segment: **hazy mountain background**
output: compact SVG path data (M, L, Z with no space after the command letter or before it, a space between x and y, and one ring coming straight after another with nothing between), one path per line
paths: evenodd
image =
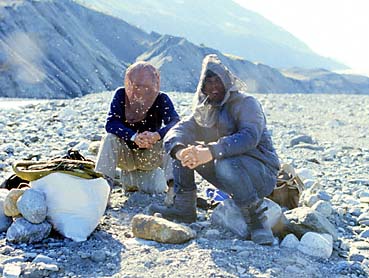
M0 97L69 98L106 90L111 90L122 84L124 71L128 65L138 60L146 60L152 62L161 71L162 91L194 91L197 85L203 57L210 53L217 53L225 64L247 84L250 92L273 93L353 93L360 94L369 93L369 78L361 76L347 75L339 75L325 69L302 69L300 64L289 70L280 70L261 63L254 63L236 56L228 51L220 51L214 48L196 44L186 38L154 32L149 33L115 16L108 15L106 9L114 10L114 5L117 4L116 14L122 6L144 21L152 20L158 15L158 26L168 18L174 20L179 11L173 9L192 3L194 14L188 21L189 30L195 30L196 24L192 26L192 22L198 23L203 20L203 31L211 25L220 27L228 25L224 23L217 23L207 17L211 14L221 22L227 19L240 28L225 28L224 35L229 31L237 39L237 32L247 32L248 28L237 25L242 13L246 11L229 1L216 1L211 9L210 2L174 1L172 7L168 1L155 1L155 5L143 6L144 2L102 1L93 0L88 3L95 4L94 9L86 8L80 1L62 0L1 0L0 5ZM277 34L272 36L273 31L271 23L253 13L249 13L262 22L260 30L273 39L268 41L269 47L264 55L270 55L270 49L279 49L271 42L284 41L293 56L293 49L306 52L309 58L309 51L306 46L278 27L274 27ZM223 14L225 10L235 14L223 20ZM105 13L95 10L104 8L95 5L105 2ZM243 48L257 51L258 47L247 47L247 39ZM152 16L139 14L144 10L147 14L150 7ZM179 25L186 22L185 16L177 21ZM182 8L184 15L191 13ZM175 25L169 19L167 25ZM217 6L219 14L214 14ZM271 28L268 35L267 27ZM221 39L217 43L225 42Z
M76 0L85 5L118 17L149 32L154 31L164 34L168 34L183 37L196 44L202 44L219 50L225 53L229 53L240 56L247 60L259 62L278 68L295 67L337 69L348 68L342 64L316 54L304 43L289 33L258 14L244 8L230 0L162 0L158 1L146 0L125 1L117 0Z

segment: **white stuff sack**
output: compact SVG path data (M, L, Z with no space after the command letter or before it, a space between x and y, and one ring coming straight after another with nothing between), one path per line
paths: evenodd
M46 201L48 210L47 215L47 220L53 225L54 229L61 233L62 235L75 241L85 241L90 234L94 231L105 211L109 196L110 188L107 182L103 178L91 179L86 179L62 173L52 173L40 179L30 182L30 186L35 189L43 192L46 196Z

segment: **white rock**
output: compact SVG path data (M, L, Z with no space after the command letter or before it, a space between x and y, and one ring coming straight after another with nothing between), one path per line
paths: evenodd
M351 206L355 206L360 205L360 201L359 201L356 199L350 196L346 196L348 195L344 196L343 201L346 203Z
M64 109L60 111L58 116L62 121L66 121L70 120L74 118L78 115L78 112L69 108L64 108Z
M319 200L319 201L315 203L312 207L312 209L319 212L325 216L325 217L329 217L332 213L333 210L331 204L327 201Z
M10 264L6 264L3 270L2 277L5 278L18 278L20 276L21 272L21 267L20 265Z
M296 169L295 171L298 176L304 181L308 179L310 180L314 180L316 175L317 174L313 171L309 169L305 168L299 168L301 169Z
M300 243L297 248L297 249L303 253L313 256L324 258L328 258L331 256L333 249L333 239L331 235L327 234L321 234L313 232L308 232L301 237Z
M314 183L315 183L317 182L313 179L305 179L304 182L305 189L307 189L311 188Z
M293 234L288 234L282 241L280 245L281 247L292 248L297 248L298 244L299 246L299 241L297 237Z
M315 194L310 196L307 199L306 204L308 207L312 207L313 205L319 201L319 199L318 195Z
M369 192L367 191L362 191L360 192L358 197L361 198L365 197L369 197Z

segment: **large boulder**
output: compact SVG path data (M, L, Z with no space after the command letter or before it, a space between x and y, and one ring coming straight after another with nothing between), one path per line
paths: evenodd
M196 236L196 233L186 226L169 221L165 219L153 216L149 216L141 214L138 214L132 218L132 231L135 237L151 240L159 242L164 243L178 244L186 242Z
M331 235L336 240L338 236L336 228L331 224L327 218L320 213L310 208L306 207L300 207L292 210L286 211L284 214L288 221L288 229L293 233L300 238L301 237L308 232L327 233Z

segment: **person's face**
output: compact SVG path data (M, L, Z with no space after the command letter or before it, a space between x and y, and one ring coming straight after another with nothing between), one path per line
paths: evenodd
M134 72L129 76L129 77L126 84L126 90L130 92L133 97L132 101L143 103L146 98L144 97L147 95L153 94L159 90L158 83L159 85L159 80L155 77L153 73L147 70L142 70Z
M223 83L219 77L217 76L213 76L211 77L206 77L204 81L204 93L208 96L210 100L217 103L222 101L225 95L225 88Z

